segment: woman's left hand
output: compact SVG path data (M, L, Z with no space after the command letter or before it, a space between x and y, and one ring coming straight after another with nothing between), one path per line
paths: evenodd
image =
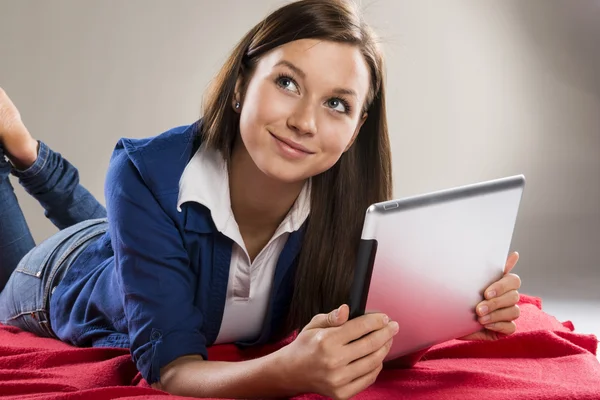
M496 340L506 335L509 335L515 332L516 326L514 322L520 315L520 310L517 304L519 300L519 295L518 291L521 285L521 281L518 275L509 273L517 263L520 255L516 252L512 252L506 261L504 273L502 278L488 287L484 293L485 300L479 303L476 307L476 313L478 316L478 320L483 327L482 330L461 338L463 340Z

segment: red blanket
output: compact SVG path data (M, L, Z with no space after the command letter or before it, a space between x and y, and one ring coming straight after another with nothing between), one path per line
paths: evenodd
M523 295L517 333L495 342L450 341L434 347L412 368L403 370L383 370L376 384L359 395L357 399L508 399L600 399L600 364L595 356L598 340L594 335L574 334L571 322L561 323L541 310L541 300ZM178 398L150 388L137 372L126 349L75 348L55 340L40 338L11 327L0 326L0 397L16 399L77 399L88 400L121 398L162 400ZM209 351L210 359L227 360L238 360L273 350L273 346L245 353L231 345L213 347ZM319 399L317 395L304 395L297 399Z

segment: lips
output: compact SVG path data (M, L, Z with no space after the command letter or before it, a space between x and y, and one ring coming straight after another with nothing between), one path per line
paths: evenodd
M269 132L274 138L284 143L290 147L296 150L303 152L307 154L315 154L304 146L289 139L283 138L273 134L273 133Z

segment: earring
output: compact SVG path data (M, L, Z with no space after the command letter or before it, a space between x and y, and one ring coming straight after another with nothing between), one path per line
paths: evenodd
M240 103L238 102L235 103L235 108L238 109L240 108Z

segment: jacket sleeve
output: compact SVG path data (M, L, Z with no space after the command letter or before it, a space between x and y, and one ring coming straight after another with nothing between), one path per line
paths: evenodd
M139 169L134 165L120 140L112 156L106 180L105 191L110 233L115 256L115 266L118 278L118 295L122 297L133 361L146 381L151 384L160 380L160 369L174 360L185 355L200 355L207 360L206 340L200 330L203 322L203 316L199 308L194 305L194 283L197 279L190 266L187 252L180 234L173 221L165 212L143 179Z

